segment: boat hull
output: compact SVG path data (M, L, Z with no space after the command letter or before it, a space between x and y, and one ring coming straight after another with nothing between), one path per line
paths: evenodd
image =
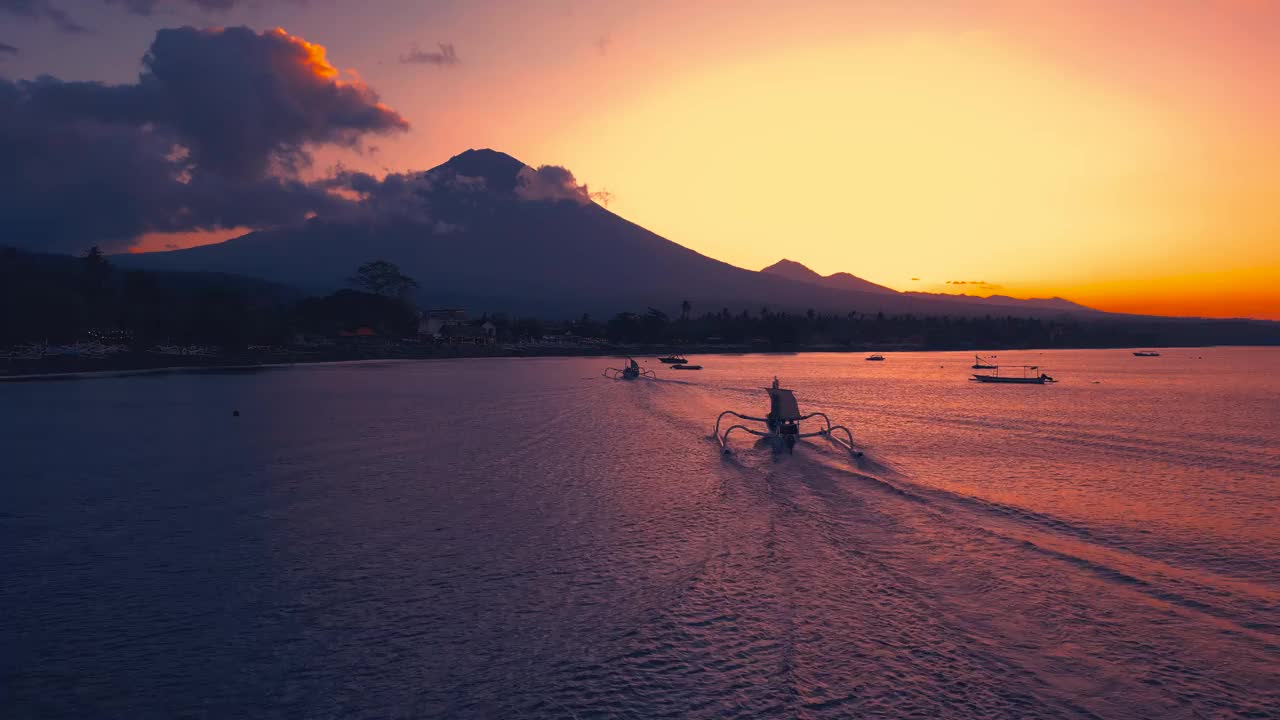
M973 377L978 382L1004 384L1035 384L1042 385L1046 384L1047 380L1043 378L1001 377L975 374Z

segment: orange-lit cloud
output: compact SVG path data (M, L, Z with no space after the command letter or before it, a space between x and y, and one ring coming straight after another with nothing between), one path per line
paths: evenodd
M309 42L299 37L293 36L281 27L276 27L269 31L273 35L296 49L300 64L316 76L320 78L331 79L338 77L339 71L327 61L325 48L318 44ZM212 32L225 32L220 27Z

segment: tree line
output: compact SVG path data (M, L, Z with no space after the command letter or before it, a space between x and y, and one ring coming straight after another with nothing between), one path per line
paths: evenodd
M329 336L360 327L374 328L379 335L408 336L417 331L417 313L409 297L416 284L389 263L375 261L359 268L351 280L352 287L321 297L308 297L291 288L249 278L216 273L164 272L117 269L96 246L79 258L23 252L12 248L0 248L0 347L30 342L68 343L92 339L145 347L161 344L216 346L231 349L288 343L305 333Z
M1056 317L1024 317L1008 315L963 316L869 313L852 310L842 313L772 311L767 307L734 311L726 308L694 315L688 301L683 301L680 316L672 317L654 307L642 313L624 312L600 323L585 315L572 325L574 333L603 337L614 343L676 346L685 345L721 344L766 349L800 349L808 347L911 347L924 349L1067 348L1147 346L1183 346L1224 344L1280 344L1280 325L1249 320L1206 320L1179 318L1147 318L1083 317L1064 314Z
M420 313L412 301L419 284L386 260L374 260L356 269L346 288L324 296L307 296L283 285L219 273L159 272L116 268L96 247L80 258L39 254L0 248L0 347L42 341L61 344L98 336L144 348L158 344L207 345L239 350L250 345L287 345L302 336L333 337L365 327L380 337L396 339L417 336ZM495 324L498 342L508 343L554 335L616 343L676 346L719 344L766 349L896 346L942 349L1023 347L1094 347L1226 344L1280 344L1280 325L1250 321L1057 317L888 315L850 310L843 313L774 311L767 307L696 312L686 299L674 317L657 308L620 313L601 321L584 314L568 323L496 313L479 317Z

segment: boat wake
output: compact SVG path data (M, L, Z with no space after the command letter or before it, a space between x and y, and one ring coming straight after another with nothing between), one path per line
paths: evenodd
M823 442L799 444L794 455L775 455L766 445L746 449L716 464L731 475L724 480L725 543L662 616L671 634L661 645L670 649L706 648L707 654L665 655L655 666L687 672L717 661L712 648L728 648L742 687L772 687L764 707L816 717L878 712L997 717L1146 716L1154 707L1243 716L1267 703L1280 702L1275 661L1280 650L1279 595L1268 586L1143 552L1089 526L1046 513L938 487L908 473L872 447L859 459ZM724 404L706 396L691 404L687 397L676 403L655 397L654 408L674 423L706 422L702 409Z

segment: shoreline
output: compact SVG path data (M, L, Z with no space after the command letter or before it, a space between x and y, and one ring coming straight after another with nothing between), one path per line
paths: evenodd
M899 344L867 346L821 346L766 348L747 346L686 346L679 349L664 345L624 346L619 345L573 346L540 345L515 348L500 346L433 346L427 353L421 348L364 348L335 352L300 351L257 353L241 352L218 356L166 356L150 353L130 353L108 358L58 357L35 359L9 359L0 361L0 383L81 380L172 374L204 374L252 372L309 365L319 366L379 362L401 362L439 360L471 360L497 358L606 357L645 357L676 353L693 356L764 354L925 352L1037 352L1051 350L1133 350L1130 346L1084 347L995 347L976 350L971 347L926 347ZM1209 345L1161 346L1160 350L1218 347Z

